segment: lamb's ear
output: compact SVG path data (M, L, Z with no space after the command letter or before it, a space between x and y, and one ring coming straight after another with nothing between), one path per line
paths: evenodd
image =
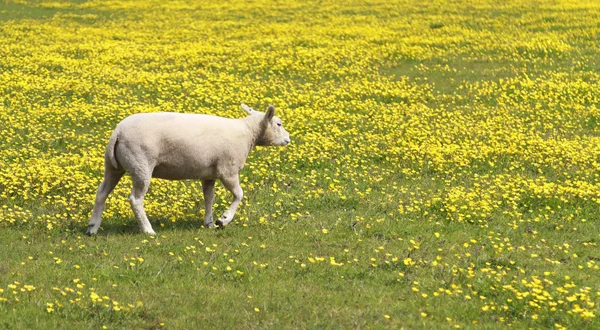
M273 105L269 105L269 106L265 115L265 120L269 121L274 117L275 113L275 109Z
M241 104L241 108L249 115L251 115L256 111L245 104Z

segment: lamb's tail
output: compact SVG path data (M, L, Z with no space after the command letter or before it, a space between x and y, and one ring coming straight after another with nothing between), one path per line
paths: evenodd
M110 162L115 169L119 168L115 154L117 144L118 140L118 130L115 130L110 137L106 151L106 157L108 157L110 161Z

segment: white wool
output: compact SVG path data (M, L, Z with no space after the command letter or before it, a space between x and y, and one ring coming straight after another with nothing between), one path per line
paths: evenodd
M229 209L217 220L217 224L223 226L231 222L243 195L243 191L239 185L239 175L249 154L256 145L284 146L290 143L290 136L282 125L281 119L275 116L275 108L271 105L265 114L242 104L242 108L249 116L239 119L232 119L208 115L172 113L144 113L132 115L120 122L111 136L105 154L105 173L104 180L98 189L95 205L88 228L88 234L95 234L100 226L102 213L107 196L126 172L132 176L133 188L130 201L134 214L144 233L154 234L143 207L144 196L148 189L151 177L173 180L192 179L202 180L206 208L204 224L210 227L214 226L212 218L212 203L214 199L214 183L218 178L235 197Z

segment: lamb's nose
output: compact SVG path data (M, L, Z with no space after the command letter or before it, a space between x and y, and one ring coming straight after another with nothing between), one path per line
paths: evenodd
M285 141L286 145L290 143L291 143L291 141L290 137L286 137L285 139L284 137L284 143Z

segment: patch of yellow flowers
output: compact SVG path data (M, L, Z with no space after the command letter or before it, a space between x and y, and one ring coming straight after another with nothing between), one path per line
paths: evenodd
M7 0L12 6L1 14L9 17L16 6L48 10L49 15L35 20L0 20L0 227L27 224L55 231L72 222L85 227L102 173L104 147L114 126L127 115L140 112L172 111L240 117L240 102L259 108L274 103L295 141L286 149L259 149L249 157L242 181L246 196L268 195L278 211L265 214L246 199L237 219L238 223L270 226L274 218L298 220L324 205L334 208L352 203L387 209L387 221L423 221L500 226L532 235L532 246L512 246L510 239L491 232L484 245L457 244L454 260L423 260L417 255L372 255L364 263L375 267L393 264L407 272L414 267L432 267L467 282L418 295L431 300L440 295L457 295L462 300L483 300L481 311L506 316L505 311L520 303L521 316L535 320L543 313L570 313L587 320L597 316L597 290L571 280L556 280L540 274L525 278L512 259L540 257L542 263L560 263L560 258L572 258L568 246L549 246L528 227L542 222L557 230L573 232L574 222L597 215L600 202L600 90L598 23L600 3L582 0L540 1L539 8L524 1L504 3L483 0L450 2L392 1L273 1L234 2L91 1L83 3ZM148 216L163 222L202 219L196 207L201 190L199 183L154 181L145 203ZM132 184L126 177L108 200L104 218L111 222L132 218L126 197ZM356 259L330 256L295 260L304 268L329 264L336 267L357 267ZM91 290L73 298L118 310L131 308ZM356 229L367 230L383 226L382 222L359 212L355 221ZM10 300L10 292L29 292L36 288L11 284L0 290L0 303ZM506 263L477 265L473 254L482 252ZM484 297L474 283L491 283L497 299ZM222 189L217 190L217 207L225 205L231 197ZM126 259L126 267L135 267L144 261L141 257ZM66 301L56 300L46 306L51 313ZM581 268L598 270L597 263L591 258ZM69 288L57 288L58 297L71 295ZM423 284L413 287L423 293Z

